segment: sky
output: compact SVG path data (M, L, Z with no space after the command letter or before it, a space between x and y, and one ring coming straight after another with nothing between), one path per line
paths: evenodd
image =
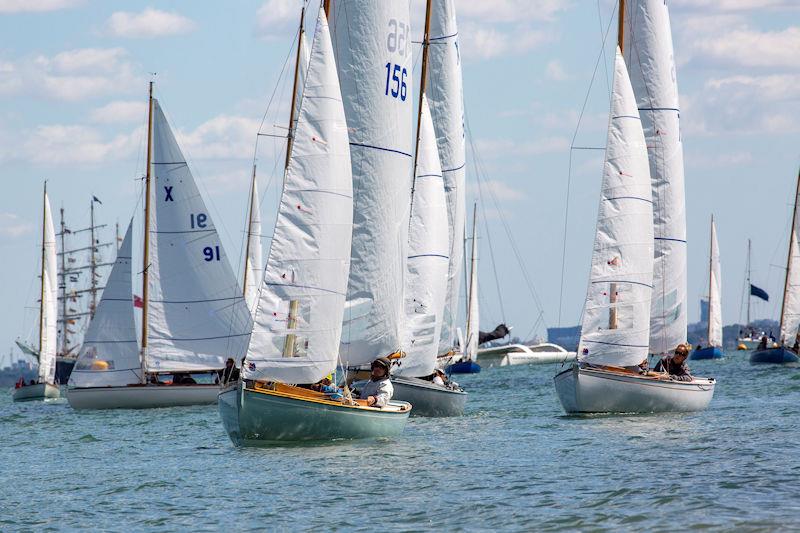
M55 0L0 0L0 255L3 304L0 308L0 348L4 353L17 337L28 335L36 299L43 179L47 179L53 209L64 208L68 227L79 228L88 224L90 197L97 196L96 217L107 225L103 239L113 239L113 223L126 224L140 209L148 80L155 79L157 95L188 159L236 271L240 272L249 178L256 153L266 228L274 217L284 142L277 137L262 137L255 152L256 132L284 134L290 95L290 58L302 0L239 0L235 2ZM457 0L467 120L469 124L468 202L479 201L481 328L488 329L504 319L519 337L545 336L545 327L578 324L585 294L595 226L603 153L599 150L571 150L569 146L604 147L615 25L603 47L603 36L616 8L614 0ZM795 0L670 0L680 98L686 170L689 319L698 320L700 297L707 292L710 215L715 214L722 258L723 323L741 322L747 241L752 238L753 282L770 292L770 302L754 305L754 318L778 318L792 202L800 157L800 4ZM414 40L419 42L425 2L410 0ZM311 0L310 12L315 14L319 0Z

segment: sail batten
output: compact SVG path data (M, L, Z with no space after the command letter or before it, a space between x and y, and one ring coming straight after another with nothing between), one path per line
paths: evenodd
M653 290L653 212L649 166L644 136L626 66L618 49L615 60L612 101L599 208L588 291L583 313L578 359L585 363L619 366L633 366L646 359L649 345L650 309Z

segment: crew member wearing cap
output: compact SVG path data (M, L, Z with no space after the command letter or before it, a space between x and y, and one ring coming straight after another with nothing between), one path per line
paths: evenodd
M654 372L664 372L669 374L670 379L681 381L692 381L692 377L686 362L689 351L685 344L680 344L675 350L673 355L666 355L660 360L654 368Z
M370 379L359 392L359 398L367 400L367 405L375 407L382 407L386 406L393 395L393 387L389 378L390 360L385 357L381 357L372 362Z

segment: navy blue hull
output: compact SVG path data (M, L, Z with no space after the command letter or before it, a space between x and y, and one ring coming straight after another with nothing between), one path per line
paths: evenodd
M480 373L481 367L477 363L470 361L460 362L448 366L445 370L448 374L463 374Z
M777 364L796 363L800 362L800 358L797 354L790 350L782 347L777 348L772 348L764 350L757 350L753 351L750 358L750 362L754 364L759 364L763 363L770 364Z
M706 347L693 351L690 356L690 359L694 360L713 359L718 359L724 356L722 349L719 347Z

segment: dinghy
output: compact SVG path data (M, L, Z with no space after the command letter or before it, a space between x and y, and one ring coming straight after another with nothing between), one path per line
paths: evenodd
M324 9L321 5L311 50L305 85L295 126L290 134L289 154L280 203L241 379L225 386L219 394L219 409L223 425L236 446L263 446L281 442L386 437L401 433L412 409L408 403L393 401L383 408L371 407L344 394L341 399L308 387L336 370L341 339L350 261L353 215L353 183L347 125L329 30ZM382 28L389 19L402 17L403 11L388 5L371 3L354 10L381 23Z
M721 272L719 250L714 220L712 215L711 224L710 243L709 277L708 318L707 338L709 346L697 349L691 353L690 359L696 360L703 359L715 359L723 357L722 344L723 346L722 331L721 304Z
M751 353L750 362L756 364L762 363L781 364L800 362L800 357L796 351L790 350L788 346L793 346L800 340L798 328L800 324L800 249L798 245L798 234L800 234L800 218L798 218L798 199L800 199L800 172L799 170L794 202L792 222L789 239L788 253L779 329L780 334L779 345L765 349L756 349Z
M131 292L131 255L130 227L123 243L125 250L114 264L109 284L89 328L67 396L75 409L147 408L216 403L219 388L214 382L227 357L239 360L245 352L252 319L203 199L157 100L153 96L152 81L150 85L147 154L146 158L141 351L137 349Z
M38 375L37 384L22 384L15 389L12 396L13 401L26 401L60 398L60 390L55 381L57 346L57 326L58 312L57 308L58 296L56 239L49 199L45 182L43 195L40 288L39 326Z

